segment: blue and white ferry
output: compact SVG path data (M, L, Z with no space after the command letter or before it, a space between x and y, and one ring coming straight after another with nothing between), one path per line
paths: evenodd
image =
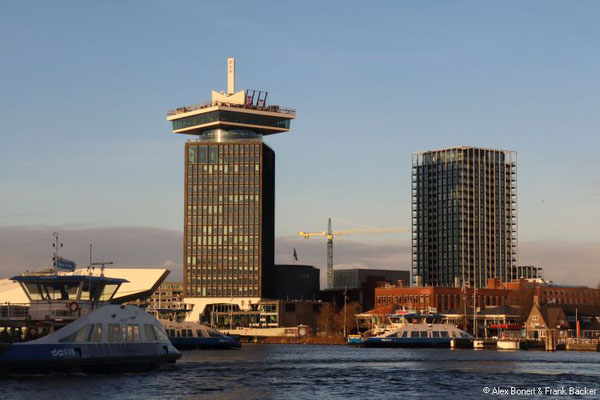
M183 307L172 309L161 308L153 310L154 314L162 324L171 342L176 348L181 350L192 349L229 349L241 347L239 336L229 336L213 328L197 322L191 322L185 321L187 315L191 312L191 308L187 308L182 304Z
M360 344L355 338L354 343L367 347L405 347L430 348L473 347L473 336L466 332L452 325L443 322L443 316L436 314L407 313L409 314L394 314L386 315L390 323L383 327L378 327L364 333L360 339Z
M165 363L175 362L181 355L169 340L160 323L152 316L138 307L110 303L121 284L127 280L91 275L39 274L15 276L11 279L19 283L29 299L29 305L0 305L0 359L0 371L32 372L79 371L87 372L98 371L110 372L151 369Z

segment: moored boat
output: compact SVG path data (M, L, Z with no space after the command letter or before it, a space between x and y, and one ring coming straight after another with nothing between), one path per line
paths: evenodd
M231 336L225 334L215 329L196 322L189 322L184 320L191 310L183 307L174 309L157 309L151 310L164 327L170 341L176 348L181 350L192 349L224 349L239 348L241 345L239 337Z
M361 344L366 347L413 347L426 348L430 347L435 348L472 348L474 338L468 333L459 329L455 326L443 323L443 316L436 314L425 314L411 313L409 314L387 315L390 323L387 327L365 332L363 335Z

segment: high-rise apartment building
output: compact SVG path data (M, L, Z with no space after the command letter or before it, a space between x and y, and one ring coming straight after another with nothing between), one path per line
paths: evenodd
M455 147L445 149L413 153L412 160L412 251L413 284L420 286L457 286L484 287L489 278L498 278L506 282L511 280L513 267L517 265L517 157L516 152L472 147Z
M196 139L186 142L185 150L184 247L184 289L187 303L189 298L212 299L202 303L235 303L245 307L271 295L274 263L275 158L275 152L262 141L263 136L288 131L296 112L273 105L267 105L267 92L250 90L234 91L235 60L228 59L228 93L212 91L212 102L179 108L168 112L168 120L172 122L174 133L194 135Z

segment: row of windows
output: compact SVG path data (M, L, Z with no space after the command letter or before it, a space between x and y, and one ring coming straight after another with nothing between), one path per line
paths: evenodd
M75 332L59 340L61 343L78 343L89 342L93 343L104 342L119 342L164 341L169 340L161 329L153 325L147 324L143 325L143 339L141 335L140 325L136 324L126 324L110 323L106 325L98 322L93 324L86 324Z
M250 296L255 297L259 296L259 290L257 286L251 288L245 287L238 287L237 290L230 288L223 288L197 287L188 284L187 289L187 293L192 295L199 296L217 296L221 297L226 296L234 296L238 297L245 296L243 297Z
M280 128L285 129L289 129L290 125L290 119L275 116L244 113L233 111L217 110L211 112L190 116L172 121L174 131L195 126L200 126L216 122L232 123L241 124ZM210 146L213 147L230 147L228 146Z
M240 194L225 196L193 196L189 195L187 198L187 204L188 209L191 205L202 204L200 203L209 204L242 204L259 203L260 201L258 193L261 193L257 190L255 190L255 194ZM243 189L242 191L251 191L249 190ZM218 186L222 189L224 187Z

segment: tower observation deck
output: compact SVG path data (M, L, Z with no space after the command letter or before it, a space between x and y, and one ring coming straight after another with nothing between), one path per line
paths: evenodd
M167 112L167 120L172 122L174 133L192 135L196 138L186 142L185 149L183 279L186 302L195 305L193 318L201 319L197 312L203 312L206 306L222 304L235 304L244 309L273 294L274 283L275 177L275 152L262 140L263 136L289 131L291 120L295 118L295 111L267 103L268 92L253 90L235 91L235 60L230 58L228 62L228 79L227 92L212 92L212 99L208 103L177 108Z
M289 131L291 120L295 118L295 110L267 104L268 92L255 90L242 90L235 93L235 59L228 58L228 88L227 93L212 91L212 101L200 104L181 107L167 112L167 120L173 122L173 133L188 134L200 136L205 132L217 129L229 130L234 129L247 129L262 135L269 135Z

